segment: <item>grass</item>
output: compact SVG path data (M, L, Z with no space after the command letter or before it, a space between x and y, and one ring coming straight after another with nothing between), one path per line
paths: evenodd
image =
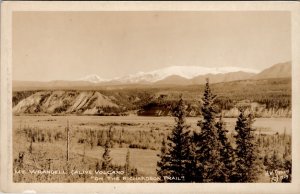
M97 162L101 160L104 150L103 146L107 138L108 131L111 127L112 136L111 141L110 155L112 159L112 163L117 166L125 166L127 150L130 150L130 166L137 169L137 173L141 176L156 176L156 164L158 159L157 155L160 151L161 140L170 132L175 120L171 117L107 117L85 116L14 116L13 121L13 148L14 168L30 169L83 170L94 169ZM255 125L260 129L261 145L261 152L262 156L277 149L279 155L282 155L286 148L289 148L291 143L291 119L286 120L282 119L262 120L257 119ZM14 174L14 181L19 182L95 182L86 175L31 175L27 174L25 175ZM66 165L66 132L67 120L69 121L70 135L70 148L69 152L70 158L68 165ZM198 119L194 118L188 118L188 122L195 131L197 129L196 124ZM227 127L232 133L233 131L235 120L228 119ZM259 182L267 182L269 178L262 175ZM18 161L19 153L24 153L23 161ZM28 152L33 136L35 141L32 143L32 153ZM284 127L286 135L283 142ZM229 133L229 140L233 134Z

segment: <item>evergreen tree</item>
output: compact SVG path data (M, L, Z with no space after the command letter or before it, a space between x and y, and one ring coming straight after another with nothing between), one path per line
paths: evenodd
M234 151L226 135L228 132L225 127L225 124L222 119L222 115L216 125L219 137L218 139L221 145L220 148L220 160L223 164L222 165L223 168L222 171L224 174L219 178L223 181L221 182L230 182L232 179L232 175L234 166L234 162L235 158L234 155Z
M283 140L283 143L285 143L286 132L286 128L284 128L284 132L282 140Z
M197 180L197 170L196 172L197 164L197 160L196 145L194 139L195 135L194 137L195 131L190 139L188 157L188 161L186 165L186 182L196 182Z
M160 181L158 182L164 182L164 176L169 176L169 165L168 161L170 161L169 155L167 151L167 147L166 143L165 138L163 138L162 143L160 155L159 153L158 156L160 159L157 163L157 174L160 178Z
M161 151L160 160L157 164L158 168L157 173L160 177L167 176L173 177L172 179L168 179L167 182L187 182L186 178L187 174L187 165L189 162L189 150L190 146L189 145L190 141L189 128L185 122L185 118L186 114L185 105L182 98L181 98L176 106L173 111L173 115L175 118L176 124L171 133L167 138L167 145L163 145Z
M245 115L243 110L241 110L240 114L236 123L235 131L238 133L235 135L237 148L235 150L237 158L235 164L234 177L233 182L254 182L257 180L260 169L260 165L258 162L258 157L257 146L255 141L254 132L252 125L254 121L252 114L249 114L248 117Z
M129 175L130 167L130 152L128 148L126 156L125 168L125 172L127 176Z
M283 166L287 173L287 177L283 178L285 179L281 181L284 182L291 182L292 176L292 159L290 154L289 156L285 157L284 159L284 163L283 165L285 166Z
M278 154L274 149L273 154L271 158L271 169L272 171L279 170L281 169L283 165L282 164L282 160L281 162L278 156Z
M98 171L102 170L101 169L101 165L100 161L97 161L95 170Z
M214 101L216 97L211 91L209 85L209 81L207 80L204 93L204 97L202 98L203 104L201 108L201 112L203 117L203 119L198 122L198 126L201 128L201 132L199 134L195 134L194 140L196 145L196 153L197 157L196 160L197 164L196 173L197 176L195 180L197 182L222 182L224 178L225 174L222 170L224 168L223 163L219 160L221 160L220 151L220 144L218 138L219 138L215 120L217 111L217 107L215 106Z
M283 155L283 159L285 159L290 155L289 151L288 146L283 147L285 148L284 151Z
M113 137L114 135L113 126L110 126L108 131L107 132L107 137L109 141L108 144L109 148L113 148Z
M103 170L109 170L109 169L111 166L111 162L112 158L110 157L109 140L107 140L105 144L105 148L102 158L103 158L102 167Z
M266 172L267 170L268 174L270 170L270 163L271 165L270 161L268 153L267 155L266 153L263 160L263 164L265 168L264 168Z

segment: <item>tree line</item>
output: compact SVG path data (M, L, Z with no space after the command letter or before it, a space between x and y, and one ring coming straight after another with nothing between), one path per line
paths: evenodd
M232 145L227 136L228 132L225 128L225 124L223 121L222 116L218 114L218 108L215 103L216 96L212 92L208 80L207 81L202 99L203 106L201 108L202 117L198 122L199 131L192 131L186 121L186 105L181 97L173 111L176 123L171 133L167 138L163 140L161 150L157 164L157 173L161 178L161 182L256 182L263 170L261 167L263 162L258 153L258 146L252 125L254 121L254 114L246 114L241 108L235 127L234 143Z

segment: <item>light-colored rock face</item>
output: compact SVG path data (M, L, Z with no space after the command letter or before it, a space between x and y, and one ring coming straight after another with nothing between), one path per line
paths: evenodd
M96 100L91 105L93 108L94 106L99 107L99 106L102 107L119 107L114 103L112 103L110 98L101 94L102 93L97 92L96 91L92 97L92 98Z
M22 100L14 107L13 108L13 113L27 113L28 111L33 112L35 111L35 109L39 104L42 98L42 92L38 92L34 94L29 98L26 98Z
M40 113L69 113L98 114L104 108L109 108L113 107L117 109L120 107L112 101L113 100L106 96L98 92L90 91L75 92L71 91L43 91L41 92L37 92L30 96L20 101L17 105L13 107L13 114Z
M71 107L66 111L69 112L76 112L74 111L79 110L81 109L85 106L87 106L87 103L90 98L91 98L92 94L91 92L80 92L79 94L74 101L74 102Z
M37 92L22 100L13 107L13 113L16 114L71 114L94 115L109 113L115 113L123 110L125 108L118 105L115 96L107 96L97 91L43 91L41 92ZM272 108L268 110L265 105L257 103L252 103L245 101L240 101L234 107L229 110L223 110L223 117L237 117L239 113L238 107L246 107L246 113L254 112L257 117L291 117L292 114L290 109L286 108L286 109L281 108L277 109ZM164 108L154 107L154 108L143 113L143 114L151 116L171 116L171 108ZM200 109L199 105L195 104L191 104L190 108L186 110L188 116L199 116L199 112L195 111ZM139 99L133 99L134 102Z
M45 111L51 113L55 111L55 109L61 106L63 106L63 101L65 92L61 91L56 91L54 92L47 98L45 103L41 102L41 103L45 109Z

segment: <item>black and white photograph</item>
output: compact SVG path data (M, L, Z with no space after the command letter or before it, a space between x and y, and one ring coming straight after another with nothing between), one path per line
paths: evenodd
M295 178L293 153L300 150L293 150L295 127L293 119L296 113L293 104L297 100L293 95L297 77L292 77L295 66L293 44L292 11L282 10L146 10L68 10L34 11L30 9L11 11L11 61L8 111L11 118L10 140L11 152L8 159L11 164L10 175L13 183L129 183L158 183L172 187L173 183L195 183L200 185L204 183L275 183L280 185L292 184Z

